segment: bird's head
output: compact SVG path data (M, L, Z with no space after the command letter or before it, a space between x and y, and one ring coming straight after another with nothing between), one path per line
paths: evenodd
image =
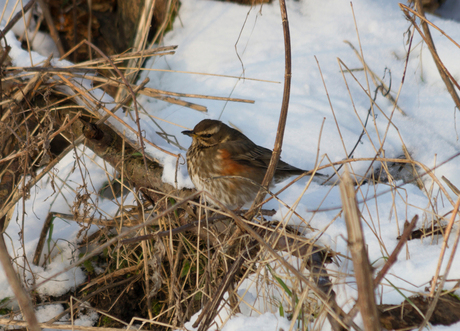
M192 145L198 145L204 147L209 147L217 145L235 139L239 132L231 128L225 124L220 121L216 120L205 119L200 122L196 125L192 131L188 130L182 132L182 134L187 135L193 138L193 142Z

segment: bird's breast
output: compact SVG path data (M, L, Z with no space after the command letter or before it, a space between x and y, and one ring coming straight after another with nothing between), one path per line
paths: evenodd
M225 149L219 149L217 155L218 155L217 160L218 158L221 168L222 176L234 176L251 177L255 170L254 168L249 165L246 165L234 160L231 153Z

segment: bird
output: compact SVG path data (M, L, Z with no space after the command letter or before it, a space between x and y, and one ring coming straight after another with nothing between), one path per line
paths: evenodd
M205 119L196 124L193 130L182 131L182 134L189 136L193 139L191 144L186 153L187 167L191 180L197 189L206 192L230 209L237 209L254 200L266 173L272 156L272 150L256 144L242 133L217 120ZM308 171L291 165L279 159L272 183L277 184L291 176L298 176ZM316 172L319 177L328 177Z

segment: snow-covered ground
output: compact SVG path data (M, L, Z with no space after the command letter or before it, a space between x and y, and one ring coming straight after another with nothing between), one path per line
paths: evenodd
M395 109L391 102L379 95L374 108L375 118L370 118L366 135L355 151L354 158L373 158L381 147L386 158L402 156L404 144L413 158L429 168L442 164L434 172L437 178L445 177L460 188L459 158L449 159L460 152L455 106L441 79L427 47L415 31L407 69L405 63L408 47L409 25L395 0L380 1L358 0L352 2L341 0L317 1L306 0L296 1L289 0L287 4L292 46L292 80L290 104L282 155L282 159L295 166L307 169L314 168L317 156L322 165L345 159L361 135L370 103L367 90L372 96L376 87L364 71L351 71L357 82L341 63L352 69L362 68L362 64L345 40L361 49L368 66L392 88L392 94L406 115ZM180 134L184 127L191 128L204 118L219 119L236 127L259 145L273 147L282 99L284 75L284 44L279 5L276 1L252 8L219 1L185 0L182 4L172 31L165 35L164 45L179 45L175 55L149 61L141 78L148 75L151 81L148 86L168 91L252 99L254 104L230 102L191 98L186 100L206 106L209 112L204 113L143 96L137 97L143 108L158 121L144 115L142 125L147 139L174 153L185 153L159 136L157 123L168 133L175 135L184 149L190 145L190 138ZM424 182L432 199L414 185L407 184L395 189L387 185L364 185L358 192L370 260L376 268L381 267L397 243L396 237L403 231L403 222L419 214L419 226L428 226L441 215L447 215L441 221L445 224L453 207L439 188L427 175ZM11 236L15 254L21 255L18 233L24 221L24 248L30 261L47 211L69 212L81 180L79 172L72 172L74 157L70 154L58 166L61 190L54 194L47 177L33 189L29 200L25 202L25 216L20 202L7 232ZM318 231L305 233L313 239L321 234L320 242L347 256L345 222L339 217L341 201L338 189L311 184L305 192L306 179L298 182L279 196L288 205L297 205L296 212ZM401 303L405 299L393 286L408 296L425 290L434 274L441 249L442 237L411 240L377 291L379 303ZM234 317L224 326L224 330L264 330L288 329L291 322L276 314L277 307L262 303L250 281L240 287L239 294L246 293L245 301L265 314L259 316L242 304L243 315ZM91 175L92 199L107 216L117 211L117 204L107 200L100 200L95 194L103 183L105 172L92 159L99 160L86 149L86 172ZM440 58L453 77L460 77L459 49L433 28L432 33ZM335 278L338 303L348 310L356 297L356 285L352 276ZM174 183L176 159L150 147L149 152L165 164L164 181ZM79 226L55 220L53 237L74 241ZM460 42L460 23L428 15L429 19L454 39ZM299 225L304 222L276 202L271 200L266 207L278 209L275 219ZM55 283L64 291L83 282L79 268L66 275L67 283ZM350 276L354 267L343 258L341 264L330 266L332 272ZM54 263L64 265L70 263L73 251L69 248L55 258ZM460 258L458 253L447 279L460 279ZM178 180L181 186L191 186L185 165L181 165ZM4 277L0 275L0 299L12 295ZM355 162L351 165L356 173L364 174L371 162ZM443 275L455 237L451 236L441 271ZM436 327L432 330L455 330L460 328L458 324L450 327ZM24 66L29 57L22 57L16 64ZM33 267L33 271L43 275L48 271ZM451 288L456 282L447 280L445 289ZM445 187L452 200L456 200L455 194ZM326 320L320 329L327 330L329 326ZM332 175L332 167L321 171ZM192 74L183 72L207 73L212 75ZM124 120L136 127L127 116Z

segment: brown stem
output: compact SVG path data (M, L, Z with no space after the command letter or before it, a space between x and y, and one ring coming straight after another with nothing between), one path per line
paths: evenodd
M50 34L57 47L59 51L60 56L64 55L65 51L63 46L60 40L59 34L55 26L48 6L45 2L44 0L37 0L41 9L42 9L46 21L49 29L50 30Z
M0 31L0 39L4 38L5 34L17 23L24 13L24 14L35 4L35 0L32 0L24 6L22 11L17 12L15 15L8 23L2 31Z
M280 0L280 5L282 22L284 35L285 49L285 76L283 96L282 105L275 143L272 156L266 173L260 189L249 211L245 216L248 219L252 219L256 213L257 209L262 201L266 194L266 191L271 183L280 157L284 134L289 104L291 80L291 54L290 35L288 18L286 8L285 0Z
M428 24L423 20L421 20L421 25L424 31L425 37L421 34L422 37L427 44L434 60L441 77L457 108L460 109L460 99L458 95L455 90L451 80L453 78L449 78L444 66L441 61L435 47ZM415 0L416 6L418 12L421 17L425 18L423 7L420 0Z
M404 230L403 234L402 234L398 243L392 253L383 267L377 275L374 280L374 287L377 287L380 283L393 264L397 261L397 257L406 242L408 241L413 229L417 223L419 217L416 214L411 221L411 223Z
M370 330L377 331L381 330L379 319L379 315L375 300L373 279L372 272L372 268L369 262L365 244L363 231L353 183L347 165L340 184L340 192L347 229L348 239L348 246L352 257L358 291L358 305L362 315L365 330Z
M54 213L49 212L42 228L42 229L38 243L36 249L33 260L33 264L37 265L38 266L39 264L41 255L44 247L46 236L48 232L51 225L51 223L54 217Z
M420 325L419 331L423 330L426 325L430 319L433 313L442 291L449 272L452 265L453 259L457 250L460 238L460 226L457 231L456 237L453 245L451 249L451 255L447 264L444 275L441 278L437 291L425 315L424 321ZM433 287L435 286L439 270L441 266L441 262L443 257L444 251L447 244L452 226L457 215L459 211L460 203L460 195L452 213L451 219L449 223L449 227L445 234L440 259L439 257L438 267L436 271L436 276L433 281Z
M408 241L413 229L416 224L418 219L418 215L415 215L412 220L410 224L405 229L398 243L390 256L384 266L377 275L374 281L374 287L377 287L380 283L393 264L397 261L397 257L403 246ZM345 318L344 323L349 326L349 322L357 315L358 311L358 306L356 303Z
M40 331L41 329L38 325L38 321L35 314L32 303L30 299L17 276L10 259L5 243L3 236L3 233L0 233L0 262L2 266L7 279L11 287L15 297L27 322L27 325L30 331Z

